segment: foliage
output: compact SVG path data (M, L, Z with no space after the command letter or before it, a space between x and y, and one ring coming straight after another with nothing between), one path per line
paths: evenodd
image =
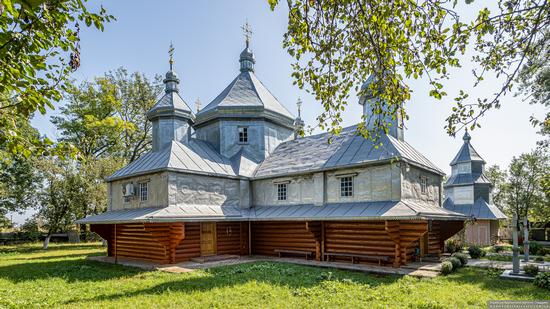
M550 290L550 272L541 272L535 277L534 281L534 285L540 287L540 288L544 288L548 290Z
M504 251L505 251L505 247L500 245L495 245L493 246L492 247L492 251L496 253L500 253Z
M75 145L84 158L118 157L130 162L136 159L151 148L151 124L146 117L146 113L155 104L155 99L161 90L158 75L152 82L142 74L136 72L130 75L123 67L115 71L106 73L104 77L97 77L92 81L79 84L68 84L66 92L68 102L61 110L61 115L52 117L52 122L61 133L61 141L68 142Z
M25 238L29 240L35 241L39 240L42 233L40 232L37 215L36 217L36 214L35 216L28 218L25 222L21 227L21 232L23 232Z
M543 250L543 246L540 244L536 242L532 241L533 242L529 242L529 253L532 255L543 255L545 254L540 254L540 251Z
M20 130L18 123L29 118L37 110L43 114L49 109L54 109L54 102L59 101L68 76L72 70L76 70L80 62L80 54L78 26L80 22L88 26L103 30L103 25L113 18L102 8L96 13L88 11L82 0L49 1L39 0L30 1L2 0L0 6L0 144L4 144L9 151L21 153L27 157L32 153L42 154L43 152L68 150L62 143L53 148L50 140L36 136L25 136Z
M538 266L529 264L523 267L524 272L529 275L532 276L536 276L538 274L539 270Z
M492 192L491 193L492 203L498 207L499 209L504 210L505 208L505 201L504 201L506 189L508 175L506 170L501 170L498 165L492 165L485 169L484 173L490 181L493 186Z
M441 265L441 272L443 275L447 275L453 272L454 267L451 261L443 261Z
M451 257L445 260L450 261L453 266L453 270L458 270L461 266L462 268L462 263L460 259L456 257Z
M468 252L469 254L472 259L478 259L481 257L485 256L486 253L485 252L482 248L476 245L471 245L470 247L469 245Z
M534 258L534 261L537 262L544 262L544 260L543 256L538 256Z
M122 307L141 308L164 307L205 308L237 308L262 306L272 308L381 308L394 307L396 303L405 308L447 308L450 304L457 308L486 307L487 301L496 299L519 300L541 300L550 299L546 290L537 287L530 283L504 280L498 277L499 273L472 267L464 268L457 272L427 280L418 279L408 276L385 276L272 262L256 262L177 274L155 271L147 271L131 267L101 263L84 259L88 255L104 255L106 249L96 244L62 245L52 244L48 251L41 250L39 245L6 246L0 247L0 289L11 292L0 294L0 307L100 307L111 308Z
M454 257L460 260L461 264L461 266L465 266L468 262L468 255L464 253L460 252L457 252L452 254L452 257Z
M381 116L375 130L387 131L390 123L384 119L406 116L405 112L399 110L403 103L411 98L407 80L425 78L429 84L429 95L440 100L447 94L441 81L450 77L449 68L460 67L460 56L469 51L476 66L472 78L475 86L480 85L486 75L498 76L502 84L491 98L480 98L471 102L467 93L462 90L456 98L452 113L447 119L447 132L453 135L462 126L476 127L480 117L489 110L500 106L500 98L511 90L521 67L527 74L538 71L538 66L523 66L538 58L546 59L549 39L547 35L549 8L545 0L498 0L495 13L484 7L479 11L475 20L469 22L456 8L457 1L442 0L418 2L410 1L364 1L358 0L336 1L308 1L288 0L288 26L283 45L294 59L293 76L297 85L312 93L323 106L323 111L318 117L319 126L333 133L340 133L341 111L345 109L352 90L359 91L358 86L371 74L377 77L368 88L360 91L361 95L371 92L382 100L373 101L372 114ZM273 9L279 4L279 0L267 0ZM373 134L360 126L361 133L367 137ZM470 12L467 5L463 12Z
M445 241L445 252L449 253L453 253L462 251L463 247L463 244L461 240L453 238L452 238Z

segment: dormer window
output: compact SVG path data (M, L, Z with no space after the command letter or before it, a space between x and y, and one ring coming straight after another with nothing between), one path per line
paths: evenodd
M248 127L238 127L239 143L243 143L244 144L248 143Z

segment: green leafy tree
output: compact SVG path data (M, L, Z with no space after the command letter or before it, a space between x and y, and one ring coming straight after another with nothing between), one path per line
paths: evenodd
M80 63L79 24L103 30L103 24L113 19L102 7L97 13L89 12L82 0L66 0L56 1L34 0L29 1L15 0L0 0L0 142L13 152L22 152L25 156L46 151L54 151L61 152L69 150L64 144L53 146L50 140L34 136L24 136L17 125L21 119L27 119L36 111L43 113L54 108L54 102L59 101L70 71L78 69Z
M35 159L26 157L22 153L12 153L6 143L0 143L0 216L4 216L9 212L18 212L20 213L26 209L37 206L38 198L37 192L41 182L40 174L35 167ZM38 138L39 134L30 124L28 120L20 120L17 124L23 138L30 139Z
M345 0L341 1L327 0L308 1L287 0L289 22L283 45L294 59L293 76L297 85L312 93L322 105L323 111L318 117L319 126L333 133L339 133L341 129L341 113L345 108L352 90L364 95L367 91L380 98L372 104L372 114L381 116L376 129L371 131L388 131L389 122L383 119L407 116L404 109L397 115L402 104L411 98L407 80L426 77L430 86L429 95L440 100L447 94L441 81L449 77L449 68L460 67L460 57L468 51L472 52L476 68L473 72L473 81L476 86L481 84L485 76L492 75L501 78L502 84L492 97L472 99L462 90L456 98L452 113L447 119L446 129L450 135L466 125L473 129L479 125L479 118L489 110L500 106L500 99L511 90L519 75L520 69L524 68L527 75L536 71L537 67L524 65L542 56L548 59L548 26L550 22L550 6L546 0L497 0L495 13L486 8L479 11L474 21L467 21L456 8L457 1L440 0L430 1ZM371 75L378 77L365 89L357 88ZM279 0L267 0L273 9L278 5ZM373 134L360 126L361 133L367 137Z
M550 159L548 154L537 149L529 153L523 154L518 157L514 157L509 167L507 184L503 194L503 200L506 204L508 214L517 214L518 218L530 217L534 221L540 220L541 210L550 206L545 200L545 196L543 182L550 168Z
M504 200L506 192L507 185L506 181L508 176L506 170L502 170L498 165L492 165L485 170L485 174L491 182L493 186L491 198L492 198L492 203L498 207L499 209L504 210L505 206L505 202Z
M62 160L55 158L49 158L37 162L38 167L42 173L45 180L41 196L38 218L42 221L43 227L47 232L44 242L43 248L47 249L52 234L58 232L66 232L74 226L74 222L80 209L83 209L86 202L83 198L84 180L76 168L76 164L71 160Z

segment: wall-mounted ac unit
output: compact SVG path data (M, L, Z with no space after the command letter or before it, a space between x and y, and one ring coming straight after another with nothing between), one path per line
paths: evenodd
M123 186L123 196L127 197L135 195L134 194L134 187L133 183L128 183Z

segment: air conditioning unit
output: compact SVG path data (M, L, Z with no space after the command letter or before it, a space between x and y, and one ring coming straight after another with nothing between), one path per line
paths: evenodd
M135 195L134 194L134 187L133 183L128 183L123 186L123 196L127 197Z

